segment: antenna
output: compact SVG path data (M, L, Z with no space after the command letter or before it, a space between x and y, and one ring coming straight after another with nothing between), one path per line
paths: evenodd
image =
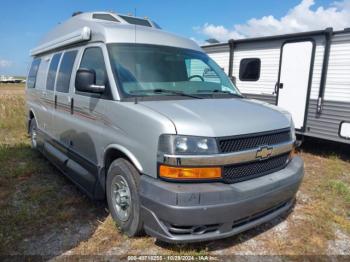
M136 45L136 22L134 25L134 41ZM135 6L134 11L134 16L136 19L136 16L137 10Z
M136 53L134 53L134 73L136 77L137 75L137 71L136 73L137 68L136 67ZM134 25L134 45L136 49L136 22ZM136 105L138 103L138 99L136 95L135 99L134 103L135 102ZM134 17L136 17L136 6L134 9Z

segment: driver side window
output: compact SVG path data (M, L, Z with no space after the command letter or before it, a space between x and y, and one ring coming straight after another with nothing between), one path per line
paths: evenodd
M196 59L187 59L185 60L188 77L191 81L202 81L207 82L220 83L221 82L219 77L214 71L210 69L208 65L203 62L202 60Z
M98 47L91 47L86 49L84 53L81 61L80 68L91 69L89 70L94 70L96 74L96 85L105 85L107 80L107 75L102 50Z
M84 50L84 51L80 64L79 68L89 69L90 70L94 70L94 71L96 75L96 85L105 86L105 90L104 92L100 97L100 98L107 99L112 99L112 94L111 92L107 74L106 67L102 50L100 47L89 47ZM79 95L87 95L85 94L79 93L81 94ZM96 94L93 95L96 96Z

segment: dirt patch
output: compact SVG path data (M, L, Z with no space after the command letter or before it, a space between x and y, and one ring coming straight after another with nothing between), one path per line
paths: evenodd
M57 256L60 255L72 247L89 238L92 234L95 229L95 226L91 224L75 223L68 223L68 224L60 226L60 229L53 229L49 232L42 235L34 235L30 237L23 239L19 248L21 250L28 250L27 255Z
M328 243L327 251L327 255L350 255L350 236L347 234L338 229L336 229L335 232L335 239L333 240L329 240Z

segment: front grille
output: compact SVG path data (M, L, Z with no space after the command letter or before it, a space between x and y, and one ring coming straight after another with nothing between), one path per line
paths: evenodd
M222 175L224 183L234 183L250 179L268 174L284 168L286 164L288 159L289 153L287 153L265 160L258 161L241 164L239 164L228 166L223 167L223 175Z
M290 129L284 129L280 130L276 130L274 131L255 134L252 134L240 136L223 138L218 138L219 149L221 153L227 153L246 150L257 148L261 146L272 145L290 141L291 139Z

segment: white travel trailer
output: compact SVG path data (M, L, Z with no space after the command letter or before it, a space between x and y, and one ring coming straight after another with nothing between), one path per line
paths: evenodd
M331 27L324 30L257 38L231 40L227 43L223 43L204 46L202 48L224 69L227 74L233 78L241 92L248 97L277 105L289 111L293 117L297 133L303 135L350 144L350 30L334 31Z

